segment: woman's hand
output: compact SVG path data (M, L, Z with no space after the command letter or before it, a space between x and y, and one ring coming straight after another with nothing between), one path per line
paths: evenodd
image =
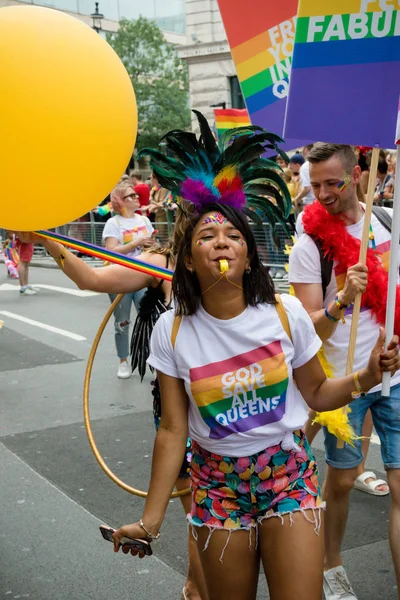
M122 552L126 554L130 551L133 556L139 555L139 558L142 558L146 555L144 551L139 551L138 547L130 549L126 546L121 545L121 539L127 537L133 539L142 539L146 541L150 541L147 537L146 533L140 525L139 523L136 523L123 526L121 528L114 532L113 536L114 542L114 552L118 552L122 546Z
M365 370L365 377L369 377L375 381L374 385L381 383L383 371L390 372L392 377L400 367L399 346L399 336L394 336L389 344L386 352L384 352L385 338L385 330L381 327L378 339L374 347L371 352L367 367ZM362 386L363 373L360 371L360 382Z

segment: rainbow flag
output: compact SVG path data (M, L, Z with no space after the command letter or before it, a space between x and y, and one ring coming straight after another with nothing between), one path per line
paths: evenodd
M218 137L219 137L227 130L232 128L246 126L251 125L251 123L247 109L214 109L215 121L216 128Z
M295 28L298 0L254 0L245 8L242 0L218 0L220 10L247 108L253 125L257 125L282 136L283 131L295 33ZM293 149L309 142L309 137L296 140L286 140L285 149Z
M394 9L399 3L379 0L300 0L285 128L285 135L292 137L307 136L319 141L390 148L393 144L395 134L400 83L400 11Z
M192 395L202 417L210 429L210 439L222 439L234 433L245 432L280 420L284 416L286 407L286 395L288 384L288 371L280 340L228 359L199 367L190 370L190 382Z

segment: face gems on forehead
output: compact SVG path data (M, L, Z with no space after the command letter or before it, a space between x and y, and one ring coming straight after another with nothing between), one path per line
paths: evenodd
M348 174L346 174L343 180L339 182L338 181L337 187L340 192L344 191L344 190L351 182L351 176Z
M205 218L202 223L202 225L213 223L211 224L222 225L229 223L226 217L220 213L213 213Z

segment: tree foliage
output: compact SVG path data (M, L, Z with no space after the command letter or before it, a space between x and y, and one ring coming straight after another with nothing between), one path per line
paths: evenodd
M177 51L175 47L167 43L160 28L151 20L140 17L136 21L121 19L119 30L115 33L107 34L107 40L114 49L121 59L131 78L137 99L139 119L138 128L137 149L155 146L166 132L176 128L185 129L190 127L190 113L189 106L187 65L179 59Z

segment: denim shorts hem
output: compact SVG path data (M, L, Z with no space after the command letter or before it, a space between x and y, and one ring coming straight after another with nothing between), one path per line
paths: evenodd
M389 464L384 464L384 467L387 472L387 470L396 469L400 469L400 463L387 463Z
M326 455L325 457L325 462L330 466L337 469L344 470L352 469L358 467L363 461L363 457L360 458L351 462L337 461L330 460Z

